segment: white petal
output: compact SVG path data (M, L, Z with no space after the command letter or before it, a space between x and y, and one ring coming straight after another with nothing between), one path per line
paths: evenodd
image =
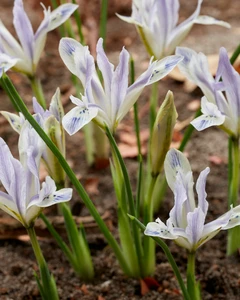
M162 222L158 218L158 222L152 222L148 223L144 232L145 235L157 237L168 239L174 239L178 238L172 234L171 233L168 227Z
M52 115L54 115L56 119L57 119L60 124L62 123L62 119L64 115L64 112L61 100L61 93L59 88L57 88L57 89L51 100L49 110L50 111Z
M199 176L196 184L196 188L198 196L198 207L200 207L206 216L208 209L208 203L206 199L207 195L206 190L205 192L206 185L206 181L208 173L209 175L210 170L211 169L207 167L206 169L201 172Z
M207 101L206 97L203 97L201 103L201 109L203 113L203 115L193 120L191 123L198 131L201 131L212 126L218 126L223 124L225 120L225 116L221 113L216 105Z
M24 116L20 113L19 116L15 114L4 111L1 111L1 113L7 120L11 126L16 132L20 133L22 127L25 120Z
M78 5L69 3L68 3L60 5L58 8L57 8L51 12L51 18L50 25L48 29L48 31L50 31L56 28L65 22L72 14L78 7Z
M176 66L183 60L183 57L180 55L170 55L172 56L168 56L161 60L156 62L155 63L154 69L147 85L151 84L161 79L171 72L174 68Z
M170 149L167 154L165 160L164 167L167 181L170 188L174 191L175 181L176 183L176 177L179 172L179 171L184 174L186 174L191 171L191 167L188 160L183 153L175 149Z
M85 125L89 123L92 119L96 117L99 109L96 107L87 107L89 108L83 107L75 107L66 114L63 118L62 123L64 128L68 133L69 135L73 135Z
M216 19L212 17L204 15L201 15L197 17L194 21L195 24L210 25L219 25L227 28L231 28L231 25L229 23L219 20Z

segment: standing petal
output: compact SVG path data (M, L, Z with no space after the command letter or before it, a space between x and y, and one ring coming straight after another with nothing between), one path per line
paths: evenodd
M13 23L17 34L23 49L26 54L31 61L33 60L34 50L33 52L34 35L31 23L23 7L23 3L22 0L15 0L14 5L13 12L14 18Z

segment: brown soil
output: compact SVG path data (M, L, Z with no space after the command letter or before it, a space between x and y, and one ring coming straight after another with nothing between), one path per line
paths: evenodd
M88 212L75 193L72 202L73 213L83 218L93 258L96 276L92 283L85 283L77 278L61 251L39 222L36 227L40 238L40 244L50 269L56 280L61 299L107 300L126 299L182 299L176 279L161 249L157 247L157 266L154 277L160 286L142 297L139 280L130 279L123 275L113 254L96 225L89 216ZM0 299L40 299L33 273L37 266L34 255L25 231L14 223L10 222L8 216L0 211ZM215 127L202 133L195 132L186 150L195 175L207 166L212 169L207 182L208 199L210 206L208 220L215 218L227 210L227 136ZM226 232L221 232L198 251L196 276L201 282L203 299L240 299L240 255L226 257ZM99 170L88 168L85 161L83 135L80 131L73 137L67 137L67 158L85 187L89 189L91 198L116 237L118 236L116 225L116 203L109 169ZM239 16L240 4L239 0L223 1L207 1L203 3L201 12L232 23L232 29L228 30L220 27L202 26L195 26L183 45L208 54L217 54L220 46L225 47L232 52L239 43ZM134 27L121 21L114 15L114 11L127 15L130 11L129 1L123 1L121 5L114 0L110 0L111 10L109 17L106 48L112 62L117 62L117 55L124 44L136 60L137 74L146 67L148 58ZM66 111L70 110L69 96L72 92L70 74L61 61L57 51L59 39L58 32L51 32L48 37L46 48L39 67L39 73L47 99L51 98L57 87L61 88L63 100ZM197 89L190 90L182 83L169 77L161 81L159 88L159 98L160 104L169 88L174 92L177 109L181 123L195 114L190 110L188 104L201 98L201 92ZM87 2L88 10L83 10L84 30L91 46L95 43L97 34L96 30L97 22L95 16L97 1L83 1L82 7ZM4 119L0 116L0 135L10 146L14 155L18 156L16 146L18 136L12 130ZM27 79L14 73L9 73L19 92L31 108L32 95ZM2 0L0 4L0 17L6 26L12 30L12 9L13 1ZM172 241L168 243L182 274L185 276L186 266L186 252L178 247ZM150 91L146 88L139 101L141 116L141 130L147 128L148 117L146 111ZM173 203L173 195L168 191L164 204L156 215L166 220ZM185 1L180 1L182 5L181 16L186 17L194 10L197 0L190 3ZM134 185L136 176L137 162L136 158L125 158ZM131 114L123 122L118 131L119 140L133 124ZM4 92L0 90L1 101L0 110L14 111ZM29 6L28 10L33 21L38 24L42 14ZM64 238L67 238L60 221L57 225ZM49 217L55 218L53 210L48 210ZM93 182L97 183L95 188L91 188Z

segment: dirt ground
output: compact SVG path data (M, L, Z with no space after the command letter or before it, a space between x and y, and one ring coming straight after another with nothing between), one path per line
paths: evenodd
M41 223L37 222L37 231L42 249L50 269L54 275L61 299L105 300L160 299L182 299L177 282L169 265L160 248L157 247L157 266L154 277L160 285L142 296L139 280L130 279L123 275L111 250L78 196L74 192L74 197L71 204L74 214L82 219L86 229L93 259L96 276L92 283L85 283L77 278L61 251ZM33 270L38 270L34 255L25 231L2 212L0 212L0 300L41 299L33 275ZM207 182L209 209L208 221L215 218L227 211L227 136L217 128L212 128L200 133L195 132L186 149L186 153L191 163L195 178L207 165L212 169ZM226 232L222 232L198 250L196 266L196 277L201 281L203 299L240 299L240 255L226 257ZM239 18L240 0L216 1L204 0L201 13L229 22L233 26L230 30L220 27L195 25L190 34L182 45L204 53L211 56L211 63L216 70L216 58L220 47L224 46L231 53L240 42L240 23ZM109 168L98 170L87 166L84 153L85 149L82 131L71 137L67 136L67 158L95 204L116 237L118 235L116 225L116 202ZM119 52L124 44L136 61L136 73L138 74L147 67L149 59L133 25L124 23L115 16L115 12L129 16L131 12L130 0L126 0L119 3L115 0L109 0L109 16L107 32L106 50L112 62L117 62ZM58 50L59 34L56 31L49 33L45 50L38 70L46 97L49 101L59 85L66 112L73 106L69 103L69 95L74 92L71 86L71 76L59 57ZM170 88L174 93L176 106L179 116L179 125L178 140L198 106L201 95L200 90L189 84L181 81L178 74L174 73L159 83L159 105ZM135 146L126 138L133 135L133 127L132 112L120 125L117 135L133 184L136 182L137 159L134 153ZM92 50L97 38L99 2L83 0L80 4L85 34ZM17 74L8 72L26 103L31 107L32 93L27 79ZM0 116L0 135L11 147L13 155L17 156L16 144L18 137L12 130L2 116ZM4 24L13 32L12 19L13 0L0 0L0 17ZM146 131L148 120L148 103L150 90L146 88L138 101L141 118L141 130ZM185 251L172 242L168 243L182 274L185 276L187 255ZM168 191L163 205L156 215L165 221L173 204L173 195ZM181 1L180 21L184 19L194 11L198 0ZM35 27L39 24L41 17L41 7L38 11L31 0L24 1ZM14 111L11 104L4 92L0 90L0 110ZM65 239L66 235L61 220L55 223ZM55 210L49 209L47 214L55 220Z

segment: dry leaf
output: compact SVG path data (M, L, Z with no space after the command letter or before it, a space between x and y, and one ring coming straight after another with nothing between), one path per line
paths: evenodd
M208 161L215 165L219 165L228 163L227 162L227 159L223 157L220 157L216 155L211 155L213 156L209 156Z
M81 292L82 291L84 295L88 295L89 293L89 292L86 285L84 283L80 288Z
M87 192L90 196L97 195L99 194L98 186L99 184L99 178L97 177L90 177L86 179L85 184L85 188Z
M147 285L144 280L140 279L141 293L142 296L146 295L150 290L149 289Z
M105 298L100 295L99 294L97 299L100 300L105 300Z
M198 110L200 108L201 104L200 100L196 99L194 100L193 100L187 105L187 109L191 111L195 111L194 112Z

